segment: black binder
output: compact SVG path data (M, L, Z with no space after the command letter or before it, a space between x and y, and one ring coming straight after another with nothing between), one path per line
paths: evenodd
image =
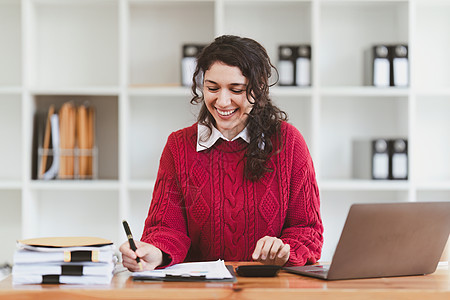
M380 138L372 141L372 179L383 180L389 179L390 173L389 168L390 162L389 164L390 159L389 150L389 141L386 139Z
M302 87L311 86L311 45L299 45L297 51L296 63L295 70L296 68L295 79L296 85Z
M183 86L192 86L192 77L194 73L196 66L196 59L199 54L206 45L200 44L184 44L182 50L181 75L181 82Z
M408 141L404 138L378 138L370 140L371 139L354 140L352 143L353 152L352 157L352 174L353 178L360 179L389 180L408 180Z
M409 69L408 50L408 46L404 44L400 44L398 45L394 45L390 46L390 58L391 64L390 72L391 76L390 83L391 86L405 87L409 85Z
M278 57L279 85L284 86L311 86L311 46L306 44L301 44L299 45L280 45L278 49Z
M399 138L397 139L390 140L390 178L396 180L404 180L408 179L408 143L406 139Z
M290 45L280 45L278 49L278 56L279 60L278 63L279 81L279 85L284 86L295 86L296 83L295 78L296 73L295 71L297 51L298 47Z
M378 87L387 87L391 85L391 68L390 47L386 45L380 45L375 45L371 48L366 56L366 60L368 65L368 80L365 81L370 85Z

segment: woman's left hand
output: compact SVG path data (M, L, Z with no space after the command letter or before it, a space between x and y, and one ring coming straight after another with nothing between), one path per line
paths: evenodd
M266 236L258 240L254 251L252 255L253 260L261 262L268 265L277 265L282 266L288 261L290 254L290 244L284 244L282 240L275 237Z

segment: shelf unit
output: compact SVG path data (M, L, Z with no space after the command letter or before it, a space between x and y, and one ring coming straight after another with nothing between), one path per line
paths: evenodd
M11 261L16 239L38 236L65 235L96 235L111 239L118 245L126 240L119 221L128 219L136 236L140 236L150 202L161 151L171 131L193 124L198 107L190 106L190 89L180 86L181 47L183 43L207 43L220 34L234 34L252 37L263 43L275 64L278 44L312 44L312 86L308 88L275 87L271 90L274 102L287 112L291 121L303 134L309 146L316 168L321 196L325 235L323 260L330 260L350 204L358 202L414 201L450 201L450 139L447 131L450 125L450 68L450 15L450 2L440 0L170 0L0 0L0 133L4 141L0 158L0 232L4 247L0 251L0 261ZM94 181L58 181L44 182L33 179L33 119L36 112L44 111L51 102L58 105L68 100L89 101L97 108L97 144L99 151L99 179ZM379 136L409 138L409 181L373 181L353 179L351 173L351 140L358 138L370 139ZM364 86L363 52L375 43L408 43L410 52L410 88L377 88Z

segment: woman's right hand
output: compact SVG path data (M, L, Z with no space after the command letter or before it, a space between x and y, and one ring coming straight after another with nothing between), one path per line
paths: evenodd
M141 265L142 263L143 270L152 270L159 266L163 264L163 256L162 251L158 248L151 244L139 241L135 241L136 246L137 248L136 253L131 249L128 240L121 245L119 249L122 254L122 260L123 266L127 268L131 272L141 271L140 267L136 261L136 256L140 257Z

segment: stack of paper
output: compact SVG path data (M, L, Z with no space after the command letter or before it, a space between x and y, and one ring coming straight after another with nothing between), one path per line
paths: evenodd
M117 260L114 254L114 246L112 242L105 239L89 237L57 237L53 238L41 238L18 241L18 248L15 253L14 258L14 264L12 272L13 280L13 284L34 284L49 283L56 284L60 283L71 284L109 284L111 281L115 264Z

